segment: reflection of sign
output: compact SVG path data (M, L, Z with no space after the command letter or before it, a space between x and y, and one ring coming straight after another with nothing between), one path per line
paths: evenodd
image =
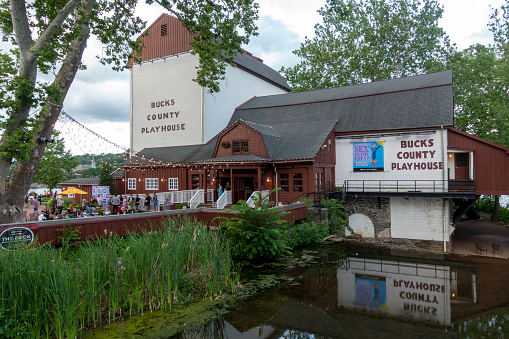
M353 142L353 167L354 171L384 171L384 141L373 141L369 142Z
M361 305L380 308L386 308L386 282L385 277L381 277L364 275L355 275L355 303Z
M26 247L31 244L34 239L34 235L31 229L24 227L13 227L4 230L0 235L0 240L2 248L7 250L11 250L17 246L15 245L21 244L25 244Z

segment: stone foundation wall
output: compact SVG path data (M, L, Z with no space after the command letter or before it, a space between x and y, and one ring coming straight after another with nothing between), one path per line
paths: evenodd
M348 212L349 217L350 216L357 213L367 216L371 221L373 223L375 236L374 243L379 239L390 239L391 235L391 228L390 202L389 198L377 197L361 197L355 198L351 197L347 197L345 205L344 205Z

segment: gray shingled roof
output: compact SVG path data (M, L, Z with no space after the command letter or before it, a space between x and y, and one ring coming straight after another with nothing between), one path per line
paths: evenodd
M255 58L245 53L241 53L243 54L238 54L233 58L233 62L239 66L253 73L278 85L287 91L291 91L290 87L281 75L281 74Z
M271 125L275 122L297 119L304 123L313 123L318 120L334 118L338 119L336 132L354 132L376 130L383 130L445 126L453 126L453 107L452 74L451 70L432 74L375 82L352 86L270 96L257 97L238 107L230 121L234 122L241 119L253 121L265 125Z

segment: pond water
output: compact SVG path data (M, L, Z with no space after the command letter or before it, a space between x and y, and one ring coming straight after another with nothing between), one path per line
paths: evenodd
M247 285L240 291L240 300L232 301L227 310L217 305L204 305L171 312L158 312L135 317L85 333L84 338L301 338L502 338L509 336L509 260L481 257L384 248L341 243L321 246L315 249L296 252L294 256L281 263L242 271Z

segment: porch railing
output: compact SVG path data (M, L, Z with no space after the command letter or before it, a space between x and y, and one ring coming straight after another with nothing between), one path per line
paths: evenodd
M264 190L262 191L253 191L252 193L246 202L246 203L249 207L254 208L255 206L255 199L257 199L260 192L264 200L269 194L271 192L268 190Z
M195 190L194 189L195 193L191 198L189 201L189 207L192 208L196 208L200 203L204 203L205 201L205 191L202 189L197 189L199 190Z
M214 202L214 194L215 190L213 189L207 189L207 202Z
M367 192L380 193L449 193L453 192L464 193L475 193L475 181L469 180L346 180L344 183L344 192L356 192L363 193Z
M231 192L233 191L225 191L218 199L217 201L213 203L213 207L215 207L218 209L224 209L226 205L231 204L232 202L232 196Z

